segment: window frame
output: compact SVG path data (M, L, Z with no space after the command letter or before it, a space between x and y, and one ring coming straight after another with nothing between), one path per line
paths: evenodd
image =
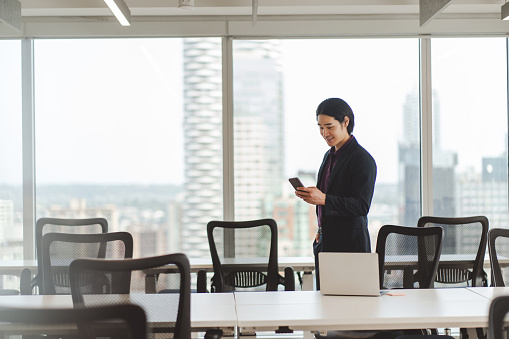
M230 21L225 25L223 20L210 20L200 24L200 27L211 27L209 33L203 36L222 36L222 55L223 135L223 213L225 220L234 220L234 196L233 169L234 165L233 152L233 67L232 44L235 39L247 39L294 38L310 39L324 37L342 39L350 32L357 30L357 37L375 37L374 33L385 20L375 24L371 22L367 32L359 34L360 29L358 25L368 20L357 20L354 27L345 28L343 36L331 36L325 33L328 21L313 19L308 20L303 23L298 21L267 23L269 27L262 30L261 34L254 36L250 21ZM35 219L35 185L36 175L35 171L34 100L34 53L33 49L35 36L42 37L55 37L53 34L55 27L73 27L60 23L53 22L38 24L29 20L27 24L26 36L22 38L22 99L23 205L23 221L24 259L35 259L35 241L34 237ZM431 43L432 35L426 38L413 33L403 36L407 38L413 36L419 38L420 48L419 62L420 90L421 176L421 215L433 215L433 177L432 148ZM166 26L154 24L151 30L157 30L149 37L162 36L161 32L174 32L164 36L179 37L198 36L193 28L182 22L176 23L165 22ZM391 26L378 32L376 39L393 38L402 31L413 32L406 23L399 23L396 29L391 21ZM82 37L83 25L69 30L61 29L62 35L56 38ZM448 29L452 31L456 29L474 37L474 32L468 32L469 27L479 27L475 25L468 26L473 20L466 20L459 27L455 25ZM113 36L108 32L114 27L116 35L119 31L115 23L104 23L103 35L87 37L93 38ZM488 35L494 35L493 31L500 30L498 24L493 23L484 27ZM148 36L146 32L137 34L130 31L130 37ZM458 38L458 30L456 34L442 32ZM318 22L321 24L318 28L310 28ZM335 25L343 27L348 24L343 22ZM0 26L0 39L5 35ZM179 27L173 31L165 26ZM40 28L40 33L34 33ZM311 29L305 33L306 28ZM293 35L291 29L295 29Z

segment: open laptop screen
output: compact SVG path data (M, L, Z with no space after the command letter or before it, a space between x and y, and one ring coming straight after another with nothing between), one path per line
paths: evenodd
M355 253L333 252L319 252L320 282L321 293L327 295L349 295L372 296L380 296L380 291L378 253Z

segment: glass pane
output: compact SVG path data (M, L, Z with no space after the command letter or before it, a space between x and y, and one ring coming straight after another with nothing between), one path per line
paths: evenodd
M22 118L21 95L21 42L17 40L0 40L0 84L0 157L1 161L0 172L0 236L2 243L0 254L0 260L23 259L23 232L22 171ZM9 288L19 290L19 279L13 276L0 276L0 288Z
M221 85L221 39L77 39L73 40L36 40L35 48L37 218L46 216L75 218L104 217L108 220L110 231L130 231L135 238L135 257L183 251L190 256L209 256L205 225L209 220L222 218Z
M460 39L432 39L433 116L433 214L437 216L461 216L484 215L488 217L491 227L508 227L508 213L507 106L506 38L462 38Z
M340 97L349 103L355 114L355 128L353 133L361 145L369 151L377 163L378 171L375 193L368 218L373 251L378 230L382 224L406 224L415 225L418 217L413 211L420 211L419 100L418 39L357 39L340 40L319 39L303 40L233 41L234 93L235 219L242 220L269 217L277 220L279 231L279 256L306 256L312 254L311 244L317 228L315 208L297 199L287 178L298 176L306 186L316 186L316 176L324 154L328 148L318 130L315 112L319 102L330 97Z

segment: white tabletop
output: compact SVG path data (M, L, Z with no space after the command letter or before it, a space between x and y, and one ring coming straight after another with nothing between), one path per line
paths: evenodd
M235 302L233 293L193 293L191 296L191 326L194 331L199 331L210 328L221 328L227 331L233 331L237 324L237 318L235 310ZM101 298L106 299L118 299L117 302L129 302L141 305L145 310L147 314L147 318L150 326L155 327L161 326L168 323L168 313L171 309L168 305L175 303L175 299L179 297L177 294L133 294L129 295L102 295ZM72 308L73 306L71 295L20 295L18 296L0 296L0 307L39 308ZM105 304L115 300L105 300Z
M315 331L334 330L361 330L457 327L471 328L476 327L487 327L489 306L493 298L499 295L509 294L509 288L496 288L481 287L475 288L420 289L404 290L395 290L386 295L375 297L341 296L324 296L317 291L207 293L193 293L191 299L191 325L194 331L200 331L210 328L220 328L232 332L237 325L242 332L273 330L286 326L293 330ZM166 314L167 305L178 296L174 294L134 294L125 296L102 296L109 298L116 298L120 301L129 301L143 306L147 312L149 324L154 327L163 326L168 323ZM0 306L40 308L61 308L72 307L71 295L32 295L30 296L0 296Z
M490 300L492 300L499 296L505 296L509 295L509 287L467 287L467 289L486 298Z
M276 329L280 326L286 326L294 330L316 331L325 330L369 330L456 327L486 327L488 323L488 312L490 300L467 289L461 288L453 289L399 290L392 293L404 295L399 296L383 295L379 297L335 296L322 296L318 291L300 291L279 293L275 292L253 292L235 293L238 322L241 331L264 330L271 330Z

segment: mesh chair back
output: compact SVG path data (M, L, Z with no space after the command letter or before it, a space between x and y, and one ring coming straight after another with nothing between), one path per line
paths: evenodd
M79 259L72 262L69 269L73 302L76 307L86 307L120 303L132 303L137 304L145 308L153 332L173 332L175 338L184 339L190 338L190 267L188 258L183 254L177 253L160 256L120 260L88 259ZM160 275L163 277L171 276L176 279L171 280L172 285L167 285L168 281L163 279L157 280L158 288L176 292L174 293L158 294L144 294L145 288L144 271L160 268L168 269L168 265L173 265L176 273ZM90 289L89 281L100 282L96 284L99 288Z
M408 288L429 288L433 287L433 283L436 273L442 245L443 229L440 227L435 227L421 228L391 225L385 225L380 228L377 239L376 251L379 256L380 278L381 289Z
M104 338L112 336L130 339L147 339L147 326L145 313L143 309L136 305L111 305L113 306L75 309L52 309L0 308L0 322L5 323L10 329L2 329L3 338L10 337L10 330L15 335L24 334L36 335L60 334L71 334L76 335L80 339L95 339L99 333Z
M437 274L435 287L487 286L487 280L486 274L483 269L483 266L487 242L487 235L489 227L488 219L483 216L464 217L452 218L426 216L418 219L418 227L440 226L444 228L444 237L441 257Z
M488 338L493 339L506 339L507 335L506 316L509 311L509 296L501 296L496 298L490 303L488 326Z
M273 218L249 221L212 221L207 224L207 231L209 244L214 270L214 275L212 279L212 292L225 292L237 290L261 290L274 291L278 289L278 283L284 283L278 272L277 235L277 226ZM257 263L256 267L253 263Z
M43 236L43 258L42 262L43 290L43 294L71 294L71 289L69 277L69 266L72 261L79 258L103 258L116 259L131 258L133 251L133 239L130 233L126 232L114 232L112 233L84 234L48 233ZM97 282L93 282L88 279L87 281L90 288L97 288Z
M102 218L71 219L61 218L41 218L37 220L35 232L36 249L36 253L38 261L38 272L35 276L32 282L32 286L38 286L42 292L43 291L42 266L42 239L44 234L49 233L68 233L75 234L98 233L108 233L108 224L106 219Z
M489 230L488 235L488 245L491 269L492 286L497 286L497 287L509 285L509 229L494 228Z

